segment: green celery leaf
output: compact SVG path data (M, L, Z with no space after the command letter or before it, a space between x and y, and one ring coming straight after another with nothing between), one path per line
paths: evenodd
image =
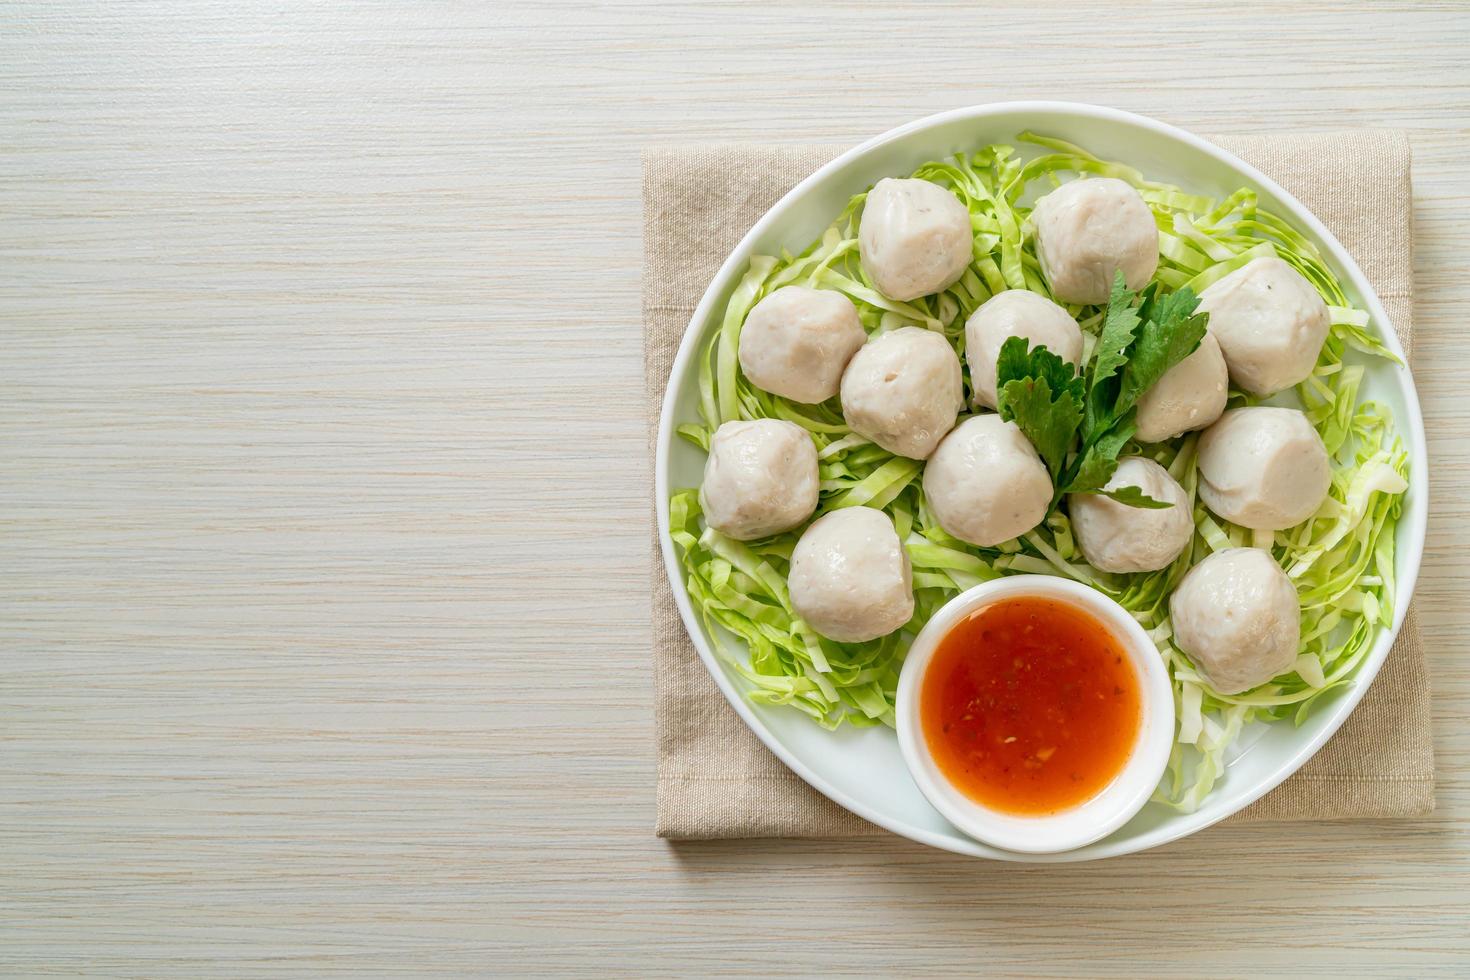
M1206 331L1208 314L1195 312L1200 299L1187 287L1159 297L1146 294L1140 313L1143 324L1124 371L1117 401L1113 409L1115 417L1130 408L1170 369L1192 353L1198 346Z
M1082 407L1073 390L1069 388L1055 394L1045 378L1034 377L1009 381L997 393L1001 417L1007 421L1014 421L1030 441L1046 464L1054 484L1082 419Z
M1014 421L1031 442L1046 464L1054 483L1061 471L1083 416L1083 381L1076 376L1075 368L1042 346L1028 349L1027 339L1020 337L1010 337L1003 343L998 359L997 403L1001 417L1007 421Z
M1099 491L1110 480L1117 467L1117 457L1132 436L1136 426L1134 413L1130 410L1114 427L1105 432L1092 444L1086 447L1076 466L1076 471L1066 486L1064 492L1071 493L1086 493Z
M1077 376L1076 367L1067 362L1044 346L1030 347L1027 338L1012 335L1003 343L997 359L997 390L1005 386L1009 381L1028 378L1039 378L1045 380L1052 392L1070 391L1080 403L1084 388L1082 379Z
M1128 362L1128 349L1133 345L1141 320L1132 302L1137 294L1127 289L1120 270L1115 278L1096 348L1096 355L1091 366L1087 387L1086 416L1083 427L1083 440L1089 440L1099 432L1116 398L1116 383L1108 383Z
M1156 500L1144 494L1139 487L1128 485L1112 490L1100 490L1095 492L1127 506L1146 509L1166 509L1175 505L1165 501Z

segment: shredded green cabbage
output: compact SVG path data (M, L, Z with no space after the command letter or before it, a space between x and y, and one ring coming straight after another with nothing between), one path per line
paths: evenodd
M670 496L670 524L689 593L721 656L749 683L752 701L796 707L822 726L893 724L898 674L911 639L940 606L965 588L1010 573L1061 574L1107 592L1130 611L1154 639L1172 674L1179 728L1168 771L1155 800L1184 811L1195 810L1224 772L1226 751L1245 725L1255 721L1302 720L1324 694L1350 684L1379 630L1393 621L1394 527L1407 486L1408 458L1384 405L1357 397L1365 368L1349 351L1395 359L1369 329L1370 316L1350 303L1316 247L1281 218L1258 207L1256 193L1245 187L1219 201L1148 180L1130 166L1098 159L1075 145L1027 132L1018 140L1045 151L1026 160L1006 144L921 165L912 175L950 188L969 208L974 235L974 261L959 282L941 294L901 303L882 296L861 268L856 244L865 194L856 195L820 239L799 255L757 256L727 302L722 324L700 356L700 423L680 425L677 433L707 452L713 429L733 419L782 418L808 429L818 449L821 493L817 515L851 505L879 508L891 515L913 565L916 613L903 630L872 642L841 645L818 635L793 612L785 586L796 531L742 544L702 525L697 489L680 489ZM1198 501L1194 433L1160 446L1129 443L1124 454L1146 454L1168 468L1190 497L1197 531L1191 546L1169 567L1152 573L1114 575L1091 568L1076 548L1066 513L1054 511L1039 528L995 548L975 548L945 533L928 509L920 484L923 463L892 455L847 428L837 403L803 406L754 388L738 369L739 330L752 306L772 290L791 283L840 291L852 299L869 334L915 325L942 332L963 357L965 320L996 292L1019 287L1050 296L1028 231L1029 200L1079 172L1117 177L1139 189L1160 230L1161 258L1156 278L1167 290L1187 286L1197 292L1258 256L1277 254L1311 282L1329 306L1333 325L1314 372L1295 392L1334 460L1330 497L1310 521L1276 534L1253 532L1215 519ZM1297 585L1302 608L1302 645L1293 671L1240 695L1219 695L1173 643L1167 598L1188 568L1215 550L1251 544L1268 548ZM1086 358L1103 317L1099 306L1068 307L1084 329ZM1254 401L1233 390L1231 405Z

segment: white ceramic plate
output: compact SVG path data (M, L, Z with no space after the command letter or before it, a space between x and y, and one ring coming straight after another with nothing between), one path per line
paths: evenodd
M802 250L830 224L851 197L884 176L905 176L924 162L999 142L1013 142L1020 131L1030 130L1077 143L1098 156L1131 164L1150 178L1220 198L1244 185L1256 188L1262 206L1283 215L1321 249L1350 299L1373 315L1371 327L1396 354L1403 355L1383 307L1353 259L1309 211L1266 176L1220 148L1179 129L1140 116L1107 108L1060 102L1020 102L971 107L931 116L888 132L841 155L790 191L751 229L722 266L695 311L674 364L660 420L656 465L657 510L663 555L683 621L708 669L731 704L758 737L789 767L820 792L861 817L911 839L959 853L1013 861L1077 861L1130 853L1169 842L1214 824L1260 798L1303 765L1344 722L1376 676L1401 625L1412 594L1424 544L1428 500L1427 457L1419 402L1408 369L1370 359L1362 396L1387 402L1410 456L1410 485L1397 529L1397 597L1393 630L1380 634L1354 685L1327 696L1301 728L1281 723L1246 732L1225 775L1195 814L1182 815L1152 802L1115 834L1078 850L1052 855L1011 853L977 842L952 827L920 794L903 763L895 733L885 728L826 732L793 709L752 705L744 696L744 681L715 656L709 638L691 607L668 531L669 489L699 485L704 454L675 436L676 425L698 420L697 351L716 328L727 299L753 255Z

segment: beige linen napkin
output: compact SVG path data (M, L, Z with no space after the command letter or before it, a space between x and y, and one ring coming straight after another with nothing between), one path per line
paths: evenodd
M739 837L834 837L884 833L818 794L774 757L745 726L716 687L687 638L655 543L653 576L653 651L658 749L657 833L676 840ZM700 145L650 150L644 160L645 261L643 299L649 427L652 440L672 361L694 308L721 262L753 223L790 188L845 147ZM1290 780L1233 819L1245 821L1413 816L1432 811L1435 802L1428 684L1420 635L1412 613L1385 665L1362 702L1333 740ZM1276 179L1319 217L1355 256L1385 304L1407 351L1412 339L1410 149L1402 132L1356 131L1224 138L1215 141Z

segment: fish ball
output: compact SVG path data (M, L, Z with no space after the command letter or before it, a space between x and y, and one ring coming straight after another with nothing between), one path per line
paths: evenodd
M1260 406L1228 410L1202 434L1198 447L1199 493L1207 508L1227 521L1248 528L1273 531L1292 527L1313 516L1327 495L1331 481L1330 461L1323 442L1303 413L1294 409Z
M812 523L800 537L793 552L788 581L790 599L796 612L819 634L839 642L862 642L889 634L906 624L915 612L910 561L891 519L880 510L858 506L832 511Z
M1143 396L1137 404L1135 437L1141 442L1160 442L1207 426L1216 421L1225 409L1228 395L1228 380L1226 364L1214 335L1206 333L1197 349L1163 375Z
M920 327L905 327L873 338L852 357L841 379L840 391L842 411L850 428L892 453L915 459L927 459L943 436L952 428L963 405L962 370L958 356L943 335Z
M968 543L984 547L996 545L1029 531L1043 520L1050 506L1053 490L1050 474L1034 447L1014 422L1002 421L999 415L989 413L966 419L943 439L925 467L923 486L925 497L938 522L947 532Z
M1032 214L1037 254L1054 296L1065 303L1100 304L1108 300L1117 271L1122 270L1127 288L1138 291L1154 276L1159 258L1159 232L1149 207L1131 185L1115 178L1087 178L1070 181L1038 200Z
M782 420L764 419L749 421L733 421L722 424L712 438L700 492L700 501L707 525L737 540L752 540L791 529L809 518L818 504L819 478L816 448L808 432L796 424Z
M1239 547L1215 553L1190 569L1173 593L1169 602L1175 642L1220 694L1239 694L1272 679L1293 666L1300 646L1300 608L1295 586L1266 550Z
M802 403L819 403L836 396L843 370L854 353L867 341L854 304L843 293L800 286L785 286L765 297L751 310L741 330L738 353L741 369L750 382L760 389Z
M1116 490L1129 486L1138 487L1146 496L1173 505L1166 508L1141 508L1129 506L1099 494L1073 494L1068 496L1068 507L1077 543L1090 564L1103 571L1121 573L1154 571L1166 567L1178 557L1189 544L1194 532L1194 523L1187 495L1166 469L1152 460L1141 457L1123 458L1104 489Z
M974 241L968 208L950 191L928 180L884 178L866 196L859 229L859 248L862 267L883 294L894 300L907 301L945 290L959 279L972 260Z
M1329 330L1330 318L1327 306L1315 288L1285 261L1272 256L1253 260L1205 289L1201 294L1199 309L1209 313L1209 329L1219 343L1232 380L1243 390L1265 397L1300 383L1312 373Z

